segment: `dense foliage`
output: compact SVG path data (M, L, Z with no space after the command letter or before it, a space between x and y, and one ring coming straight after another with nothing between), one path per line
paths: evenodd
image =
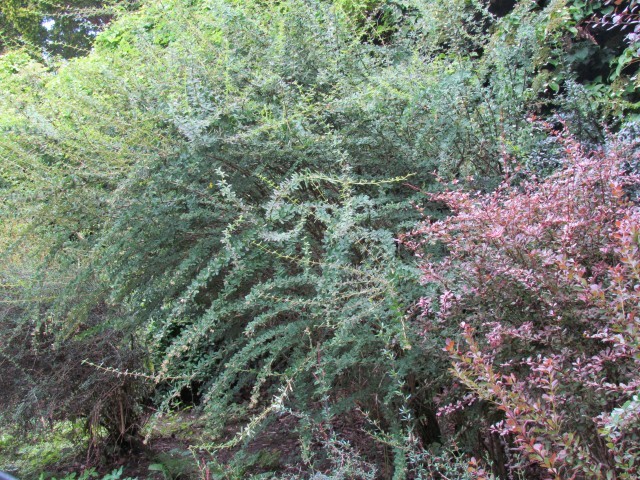
M587 153L572 139L562 139L566 157L560 170L542 181L528 181L514 185L506 182L493 193L477 195L457 190L431 196L436 201L442 201L454 212L448 219L425 223L412 234L421 241L411 243L417 249L424 242L441 242L449 249L445 261L424 260L422 281L438 283L443 290L437 301L427 298L422 301L425 336L440 325L459 325L466 348L449 338L446 348L453 360L453 374L477 396L465 396L444 411L454 412L479 399L495 403L505 417L491 427L497 435L506 436L529 461L544 467L553 478L634 478L636 473L637 423L633 406L637 399L637 315L638 209L632 200L639 179L627 172L635 146L610 145L607 150Z
M0 401L3 426L38 432L64 420L85 421L93 461L118 451L144 449L140 430L154 408L156 420L191 397L208 425L204 446L213 453L244 446L279 419L292 418L301 447L295 470L303 477L320 471L337 478L635 478L638 445L637 308L637 156L634 121L638 111L638 5L634 2L430 0L149 1L133 12L133 2L79 2L74 6L48 2L9 2L0 9L4 53L0 58L0 173L2 266L0 270ZM389 447L393 459L384 465L366 445ZM339 425L360 418L357 435ZM218 460L199 470L205 479Z

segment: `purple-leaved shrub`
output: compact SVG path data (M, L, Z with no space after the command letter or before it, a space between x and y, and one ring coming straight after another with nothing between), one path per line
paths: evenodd
M427 335L446 325L460 325L459 336L443 345L452 362L452 374L474 395L474 399L493 406L490 433L503 436L510 460L500 471L525 473L527 478L580 479L637 479L640 436L640 211L628 194L639 178L627 170L634 148L614 141L607 148L588 152L571 136L557 134L564 151L563 166L544 180L531 177L519 183L508 177L493 193L483 193L448 187L443 193L431 194L429 199L445 204L452 214L441 221L427 218L402 240L419 254L424 282L439 285L437 296L422 299L421 328ZM426 246L440 244L447 252L444 260L425 254ZM478 478L488 478L488 469L476 458L469 466ZM473 400L466 399L442 409L443 416L454 410L464 410Z

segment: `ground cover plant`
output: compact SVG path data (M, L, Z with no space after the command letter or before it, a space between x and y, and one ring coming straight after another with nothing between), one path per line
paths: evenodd
M0 335L0 424L10 441L0 452L0 469L24 432L45 438L49 430L71 425L83 461L59 458L76 475L226 478L635 478L637 459L637 213L637 2L430 0L315 0L311 1L151 0L144 2L10 2L0 9L3 54L0 58L0 219ZM193 438L166 426L186 405L193 409ZM35 475L51 469L32 464L18 475ZM130 467L140 455L149 465Z

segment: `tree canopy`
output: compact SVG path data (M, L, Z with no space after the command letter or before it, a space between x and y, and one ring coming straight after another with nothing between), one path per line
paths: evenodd
M77 0L71 3L57 0L4 0L0 6L0 51L22 47L39 57L60 56L64 58L70 58L88 54L96 35L106 27L117 13L136 8L137 2L126 0Z

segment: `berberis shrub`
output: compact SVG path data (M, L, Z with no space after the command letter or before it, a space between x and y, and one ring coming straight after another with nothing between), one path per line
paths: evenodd
M447 325L459 325L459 335L447 340L445 349L452 361L452 374L464 385L450 392L449 401L457 403L442 407L441 414L452 417L464 410L471 411L473 402L484 404L489 429L503 439L505 448L517 451L499 470L525 473L530 478L638 478L637 452L640 447L639 427L640 297L640 212L633 199L639 179L629 168L639 156L633 145L613 141L605 148L589 152L568 135L557 137L564 152L561 169L541 181L516 171L493 193L476 193L457 188L431 195L431 200L444 203L452 214L444 220L426 220L404 240L419 252L428 244L440 243L449 253L443 261L422 255L422 282L439 285L439 296L422 299L424 328L433 332Z

